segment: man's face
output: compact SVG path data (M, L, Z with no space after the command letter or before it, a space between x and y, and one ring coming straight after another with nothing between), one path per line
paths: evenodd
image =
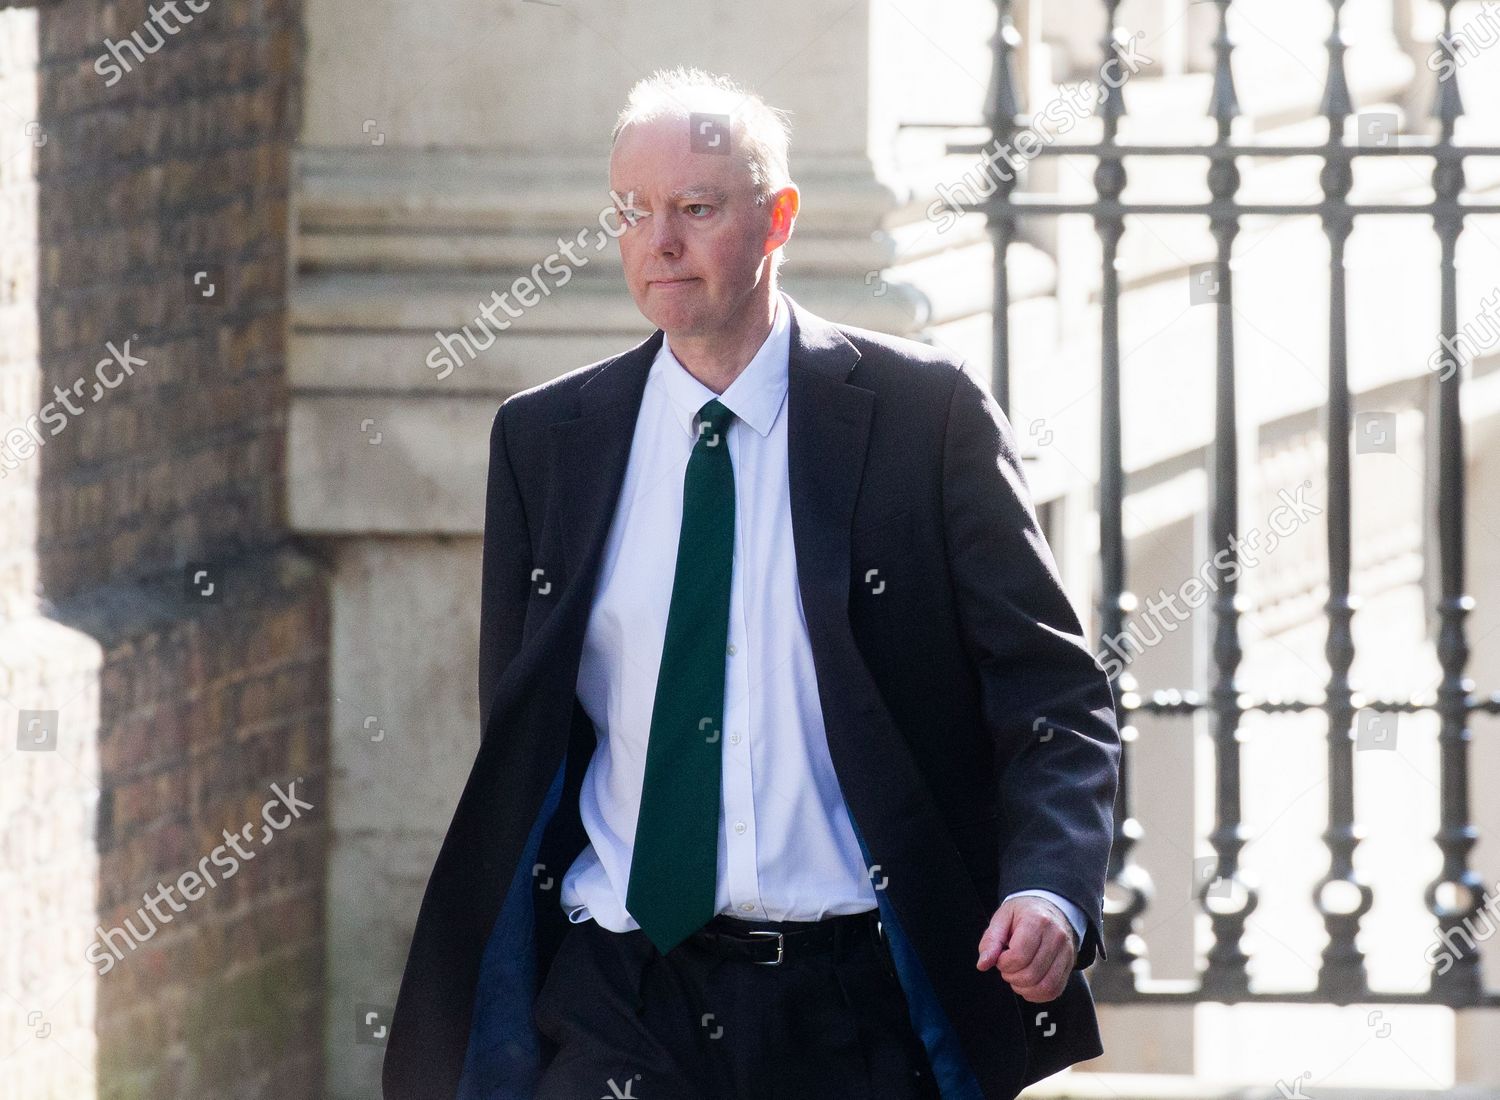
M618 237L627 284L641 314L671 337L711 335L728 327L748 309L750 294L770 269L767 253L780 243L773 231L773 211L781 208L784 221L787 200L756 205L748 164L741 156L692 151L687 118L663 117L623 129L610 159L610 181L617 205L632 204L635 211L625 210L627 225L634 214L635 223Z

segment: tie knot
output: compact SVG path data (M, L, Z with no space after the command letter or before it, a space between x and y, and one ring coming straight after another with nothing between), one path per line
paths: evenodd
M705 403L699 411L699 440L707 438L711 441L723 437L735 414L716 398Z

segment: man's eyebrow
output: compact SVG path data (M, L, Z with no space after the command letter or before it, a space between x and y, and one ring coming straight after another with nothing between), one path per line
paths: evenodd
M710 199L722 203L728 198L722 189L707 185L700 185L681 189L672 192L668 197L669 201L687 198L697 198Z
M699 185L676 189L667 196L667 201L671 202L686 199L704 199L722 203L727 200L727 195L722 189L708 185ZM628 202L635 202L635 191L629 190L622 192L616 190L616 194L621 196Z

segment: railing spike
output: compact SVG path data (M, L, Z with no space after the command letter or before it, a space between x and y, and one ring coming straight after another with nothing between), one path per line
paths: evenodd
M1441 140L1447 141L1452 139L1456 120L1465 113L1457 77L1460 62L1455 48L1452 27L1452 12L1455 0L1441 0L1444 12L1443 19L1443 28L1438 37L1436 47L1444 56L1446 64L1438 74L1437 92L1429 116L1439 119L1441 126Z
M1328 120L1329 127L1328 140L1330 144L1339 143L1342 139L1346 119L1353 113L1344 61L1346 47L1341 28L1341 10L1345 0L1330 0L1332 11L1332 21L1329 35L1325 43L1328 57L1327 78L1320 110Z
M1218 24L1213 44L1215 59L1211 104L1211 115L1216 120L1221 140L1228 140L1232 121L1240 112L1231 64L1231 56L1235 45L1228 32L1227 21L1231 0L1215 0L1218 10Z

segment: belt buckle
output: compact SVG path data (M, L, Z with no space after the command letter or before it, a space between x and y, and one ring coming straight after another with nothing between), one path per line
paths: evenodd
M778 939L776 959L772 960L750 960L757 965L781 965L784 955L784 933L775 930L753 929L746 933L751 936L774 936Z

